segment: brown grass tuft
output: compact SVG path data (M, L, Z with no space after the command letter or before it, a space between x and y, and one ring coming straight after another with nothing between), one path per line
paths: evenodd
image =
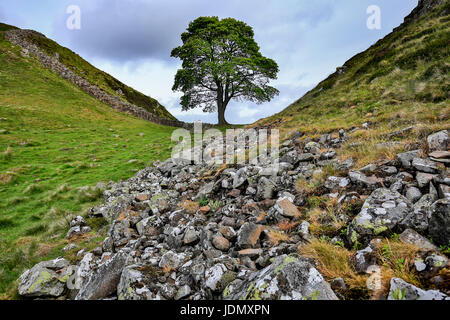
M282 242L285 242L289 240L290 239L288 235L280 231L272 230L271 229L268 233L268 237L270 242L275 246Z
M282 220L277 226L279 230L289 232L294 228L299 225L299 223L298 221L296 222L288 220Z
M344 279L349 288L354 289L365 289L368 276L357 274L350 261L353 253L344 248L336 246L325 241L314 239L310 243L299 247L299 252L302 256L313 259L318 262L318 269L327 280L331 280L340 277Z
M180 202L178 206L180 209L184 209L188 214L195 214L199 209L199 204L196 202L188 200L186 200L181 202Z
M421 249L414 245L404 243L398 240L383 239L377 246L375 251L378 259L383 267L387 269L385 273L390 276L400 278L407 282L419 287L423 287L414 271L414 262Z

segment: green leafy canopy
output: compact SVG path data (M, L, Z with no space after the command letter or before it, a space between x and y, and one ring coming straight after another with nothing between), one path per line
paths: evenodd
M173 88L174 91L181 91L185 94L181 97L181 104L184 111L202 106L204 112L210 112L219 111L219 120L230 100L248 100L258 103L269 101L280 92L276 88L269 86L269 80L276 79L279 69L277 63L273 60L265 57L260 53L260 49L254 39L254 33L252 28L243 22L230 18L220 20L216 17L200 17L189 24L188 30L181 35L183 45L173 49L171 56L182 60L182 69L178 70Z

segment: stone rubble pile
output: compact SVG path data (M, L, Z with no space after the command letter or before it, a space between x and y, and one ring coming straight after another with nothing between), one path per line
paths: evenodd
M450 157L448 131L439 132L428 137L428 155L421 149L398 154L397 159L355 170L352 159L338 160L336 151L348 138L342 129L338 138L325 134L318 140L300 139L300 132L281 145L279 171L273 173L271 160L261 165L214 166L170 159L143 170L127 181L109 185L104 193L105 203L90 210L90 216L102 216L109 224L108 235L102 246L84 254L82 260L74 267L63 259L39 263L20 277L19 294L26 297L81 299L192 299L339 299L318 270L315 261L298 255L298 248L312 238L303 207L308 196L295 188L299 178L310 180L331 166L340 176L330 176L320 188L322 195L336 200L336 205L358 201L365 202L355 216L343 214L338 218L345 222L346 234L337 235L333 241L339 241L349 248L358 247L362 248L354 258L355 270L364 272L377 261L372 253L377 238L398 233L404 242L416 244L426 251L414 264L421 277L439 284L440 270L448 265L448 259L439 253L437 246L447 246L450 241L450 180L449 169ZM448 292L425 291L394 278L391 283L390 300L406 290L406 298L415 299L426 298L447 299ZM290 236L282 241L273 241L282 222L299 222ZM80 216L72 222L68 237L81 231L86 223ZM434 244L427 239L432 237Z

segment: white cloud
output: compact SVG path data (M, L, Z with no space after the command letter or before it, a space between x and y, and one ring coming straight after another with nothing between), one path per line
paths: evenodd
M245 106L241 107L238 113L239 117L244 118L251 118L259 112L258 110L249 108L248 106Z

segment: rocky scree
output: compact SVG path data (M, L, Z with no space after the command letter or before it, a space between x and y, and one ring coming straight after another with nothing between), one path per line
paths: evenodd
M352 212L342 212L337 218L343 224L330 241L359 250L354 258L355 270L364 273L377 262L372 253L379 238L399 234L402 241L420 246L424 251L415 264L420 278L438 284L446 282L440 271L448 267L448 259L439 252L438 246L448 246L450 239L450 184L449 167L450 159L448 130L436 133L427 138L429 153L425 158L423 150L414 150L398 155L397 159L355 170L352 159L338 161L337 150L348 138L342 129L337 136L325 135L318 139L300 139L302 133L294 133L293 138L282 143L279 171L273 171L274 159L266 159L258 165L225 166L198 164L180 160L170 159L143 170L127 181L109 184L104 194L105 203L91 209L89 215L103 218L109 222L107 237L100 248L84 253L80 262L72 266L64 259L42 262L24 273L19 280L19 295L32 298L101 299L137 300L152 299L339 299L319 271L315 261L298 255L298 248L314 237L304 209L308 207L309 194L297 186L297 180L311 181L331 167L338 175L328 176L313 194L332 200L335 206L356 205ZM444 292L427 292L394 278L388 298L416 299L425 297L446 298L449 292L443 287ZM68 237L83 231L84 218L78 217L72 221ZM334 283L345 287L344 279L335 279Z

